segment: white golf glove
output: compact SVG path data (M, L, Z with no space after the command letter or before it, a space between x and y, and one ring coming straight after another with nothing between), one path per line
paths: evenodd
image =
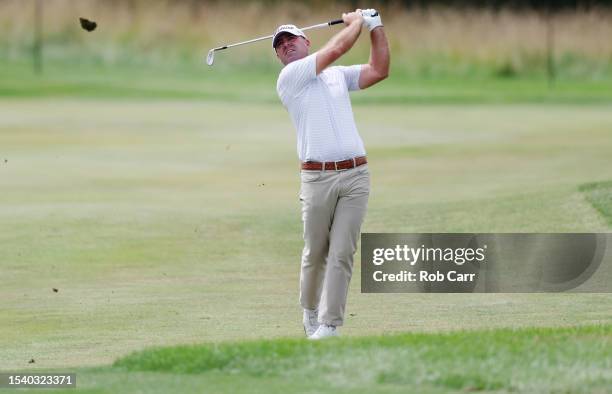
M366 10L361 10L361 13L364 19L364 24L366 24L369 30L370 31L371 31L375 28L381 26L383 26L380 15L375 9L364 9Z

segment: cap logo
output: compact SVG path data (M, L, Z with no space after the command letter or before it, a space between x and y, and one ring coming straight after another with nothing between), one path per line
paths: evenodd
M278 32L282 30L292 30L297 29L295 25L282 25L277 29L277 33Z

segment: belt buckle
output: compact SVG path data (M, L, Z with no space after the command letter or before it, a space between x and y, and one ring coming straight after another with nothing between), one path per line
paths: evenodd
M334 162L335 171L346 171L351 168L350 167L348 168L340 168L339 170L338 165L337 163L339 162L343 162L348 160L350 159L345 159L347 160L343 160Z

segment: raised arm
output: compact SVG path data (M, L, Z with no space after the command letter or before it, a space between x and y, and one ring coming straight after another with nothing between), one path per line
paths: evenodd
M370 31L371 45L370 57L368 64L364 64L362 67L359 79L359 85L360 89L364 89L375 84L389 76L390 53L387 39L384 30L384 28L380 22L380 18L378 15L378 25ZM370 22L366 18L366 23Z
M354 12L343 14L342 18L346 26L345 28L330 39L328 43L317 52L316 61L316 73L318 74L353 47L354 44L359 37L363 22L363 18L359 9Z

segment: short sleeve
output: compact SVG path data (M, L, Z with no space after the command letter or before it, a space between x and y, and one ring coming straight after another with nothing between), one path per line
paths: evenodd
M294 61L285 66L280 73L277 83L277 92L284 104L288 98L293 98L299 96L307 85L314 79L316 79L316 52L299 60Z
M359 90L359 79L361 71L362 65L353 65L351 66L338 66L337 68L341 71L345 78L346 84L349 91Z

